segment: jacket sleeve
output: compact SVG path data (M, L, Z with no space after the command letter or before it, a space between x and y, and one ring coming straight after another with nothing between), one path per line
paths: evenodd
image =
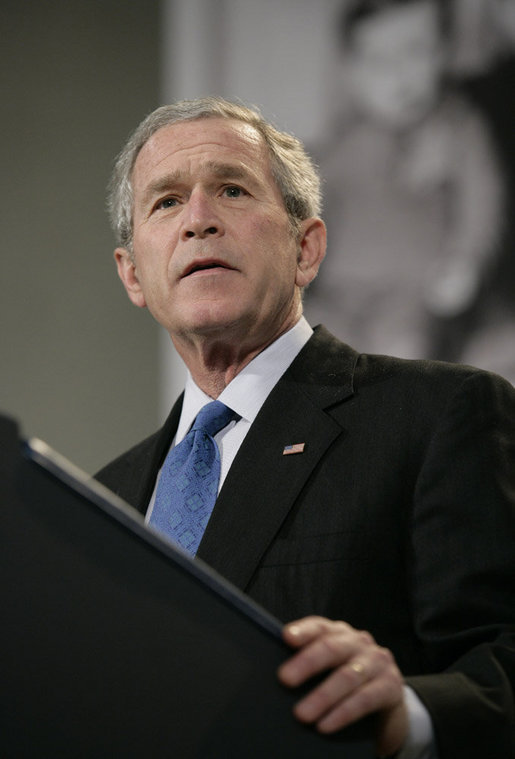
M515 392L512 386L500 378L482 371L468 376L448 401L431 437L417 482L411 536L410 556L413 611L417 632L429 660L446 663L445 671L435 665L434 674L408 678L407 683L416 691L431 715L440 759L515 758Z

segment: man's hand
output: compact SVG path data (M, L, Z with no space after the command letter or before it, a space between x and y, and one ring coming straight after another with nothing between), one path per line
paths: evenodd
M321 733L331 733L339 730L365 716L375 712L379 713L378 727L376 739L376 751L381 756L392 754L401 748L407 735L408 719L403 692L403 678L390 651L377 645L369 633L356 630L344 622L312 616L286 625L283 633L285 642L300 650L284 663L278 670L279 678L284 685L291 687L299 686L310 678L325 671L329 671L329 675L295 706L294 713L301 722L314 723Z

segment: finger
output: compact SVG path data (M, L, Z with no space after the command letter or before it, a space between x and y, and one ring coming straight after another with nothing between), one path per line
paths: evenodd
M283 637L286 642L294 647L301 647L325 632L329 632L336 627L341 627L350 628L346 623L339 621L334 621L318 616L310 616L287 624L283 629Z
M285 662L278 670L279 677L283 683L291 687L296 687L308 679L327 670L344 664L350 659L375 644L368 633L354 630L344 623L334 623L329 632L323 633L303 646L300 651Z
M391 712L397 708L403 708L403 693L401 685L388 678L381 677L372 679L366 682L362 686L355 689L345 697L336 703L316 721L316 728L323 733L333 733L361 719L370 714L380 712Z
M337 705L349 697L352 693L379 674L379 667L373 659L365 660L352 659L346 664L337 668L294 707L294 712L298 719L305 722L315 722L331 711Z

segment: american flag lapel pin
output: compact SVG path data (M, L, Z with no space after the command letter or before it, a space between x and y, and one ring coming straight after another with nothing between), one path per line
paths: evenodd
M298 444L286 445L283 450L283 455L287 455L303 453L305 447L305 443L296 443Z

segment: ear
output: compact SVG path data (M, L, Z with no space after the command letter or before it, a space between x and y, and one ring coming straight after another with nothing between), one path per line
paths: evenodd
M310 218L301 222L301 226L296 276L295 282L298 287L304 288L316 277L320 265L325 255L326 247L326 228L324 222L318 218Z
M124 286L129 297L133 304L139 307L145 307L146 303L142 289L137 275L136 266L132 255L124 248L116 248L114 252L114 257L116 262L118 274Z

